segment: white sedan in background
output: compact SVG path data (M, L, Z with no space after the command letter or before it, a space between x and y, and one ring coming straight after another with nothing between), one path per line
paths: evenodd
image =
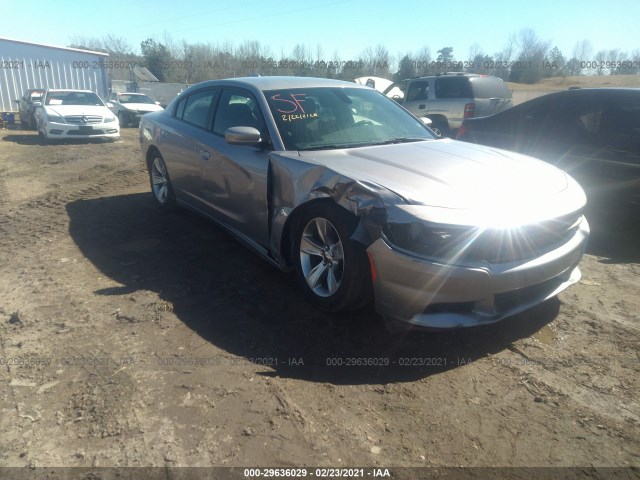
M45 91L40 102L34 102L36 123L41 140L44 144L56 139L102 138L116 141L120 136L120 129L118 120L96 93L88 90L50 89Z
M122 128L130 126L138 126L141 116L147 113L164 110L159 104L159 102L155 101L147 95L139 93L120 93L114 92L108 98L107 105L115 115L117 115Z

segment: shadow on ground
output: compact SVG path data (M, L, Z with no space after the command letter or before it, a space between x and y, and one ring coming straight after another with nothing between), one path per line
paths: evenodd
M172 304L175 315L187 326L209 342L232 354L247 358L278 358L272 375L339 384L385 383L420 379L501 350L518 339L530 336L555 318L559 309L559 301L554 299L536 308L495 325L454 332L414 332L392 336L385 329L381 318L371 309L341 314L326 314L306 303L293 275L282 273L262 260L216 226L193 214L182 210L167 215L153 205L150 194L133 194L89 200L78 200L67 205L71 236L84 254L100 271L124 286L96 291L101 295L129 295L140 290L156 291L162 299ZM430 358L435 366L409 367L403 364L415 362L413 358ZM346 366L363 358L378 362L378 366ZM304 367L287 364L289 358L303 358Z
M586 214L591 230L587 253L604 258L599 261L607 264L622 263L640 263L640 208L627 203L624 207L618 206L599 205L598 207L592 207L587 210Z
M21 145L33 146L38 145L42 146L57 145L70 145L94 143L101 143L110 142L110 140L97 138L63 139L65 140L56 139L49 141L47 145L42 145L40 138L37 132L32 132L28 133L14 134L4 136L1 140L14 143Z
M3 141L15 143L21 145L40 145L40 141L37 131L32 133L28 133L14 134L7 135L2 138Z

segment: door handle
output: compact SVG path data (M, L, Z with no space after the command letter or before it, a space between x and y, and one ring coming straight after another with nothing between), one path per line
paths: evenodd
M420 104L418 108L421 109L425 109L426 107L426 105L424 104Z
M210 156L210 153L206 149L202 149L200 153L201 153L201 158L204 160L209 160Z

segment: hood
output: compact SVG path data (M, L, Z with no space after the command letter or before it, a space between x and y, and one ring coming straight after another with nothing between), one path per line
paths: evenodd
M95 115L104 117L107 116L113 116L113 113L105 106L77 105L49 105L45 107L47 113L58 115L63 117L73 115Z
M128 103L126 104L121 104L125 109L134 111L145 112L150 112L164 110L160 105L145 103Z
M408 204L432 207L429 217L453 218L451 210L459 210L459 223L468 223L473 219L477 219L479 210L485 215L489 212L500 218L516 217L524 221L532 221L555 216L582 208L586 200L581 188L563 171L538 159L507 151L448 139L339 150L313 151L302 151L298 154L305 160L324 165L350 178L379 184L404 198Z

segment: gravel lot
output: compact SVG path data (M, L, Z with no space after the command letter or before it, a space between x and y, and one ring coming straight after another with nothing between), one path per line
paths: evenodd
M637 350L640 330L640 221L619 219L605 211L589 212L593 239L582 263L583 281L546 304L494 326L459 332L388 335L380 318L371 310L341 315L326 315L306 303L293 277L272 268L217 227L186 211L165 215L153 205L135 129L125 129L121 141L39 146L35 131L1 130L0 140L0 467L76 466L500 466L640 467L640 357Z

